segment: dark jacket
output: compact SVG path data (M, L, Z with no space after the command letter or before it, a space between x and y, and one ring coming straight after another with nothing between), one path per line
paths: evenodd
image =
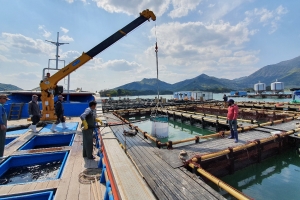
M32 101L30 101L28 105L28 111L29 115L37 115L39 116L40 114L40 110L38 102Z
M58 100L55 105L55 112L57 116L65 115L64 114L64 108L62 102L63 101Z
M0 105L0 125L4 125L7 126L7 118L6 111L3 105L1 103Z
M82 121L85 120L86 120L88 125L88 129L92 129L95 128L96 111L89 108L86 108L84 112L85 113L82 113L80 117Z

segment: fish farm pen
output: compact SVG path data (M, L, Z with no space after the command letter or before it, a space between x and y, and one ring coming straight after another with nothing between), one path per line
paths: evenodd
M0 199L95 199L221 199L225 199L229 196L234 199L252 199L251 195L242 192L220 179L255 164L264 163L266 159L277 156L291 149L299 151L300 137L300 116L298 110L298 106L286 103L252 102L237 102L239 108L238 131L240 140L236 143L226 138L230 133L226 117L227 110L221 101L209 101L195 102L191 101L171 102L161 102L162 106L158 108L148 104L139 107L138 103L124 104L106 104L97 96L97 114L105 124L95 129L94 155L98 155L94 161L82 157L82 135L79 117L74 117L67 120L68 131L58 126L58 132L54 133L50 131L51 124L43 123L39 124L39 133L30 132L28 128L30 124L25 120L9 121L10 125L7 133L5 155L0 162ZM183 124L203 130L208 130L202 133L188 134L183 137L156 138L150 129L143 130L141 123L151 123L150 116L155 110L160 115L167 116L172 123ZM215 190L211 185L215 185L227 194L225 195Z

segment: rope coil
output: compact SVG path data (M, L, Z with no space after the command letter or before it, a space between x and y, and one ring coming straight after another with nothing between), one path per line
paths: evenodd
M102 169L100 168L89 168L87 169L86 169L78 175L78 179L81 184L91 184L91 181L95 180L95 178L98 180L100 180L101 174L102 173Z

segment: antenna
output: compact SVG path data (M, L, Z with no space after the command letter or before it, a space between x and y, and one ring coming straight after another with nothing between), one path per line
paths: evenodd
M61 45L68 44L70 43L59 43L59 32L57 32L57 42L50 41L48 40L44 40L51 43L55 45L56 45L56 69L58 69L58 56L59 58L58 52L60 44Z

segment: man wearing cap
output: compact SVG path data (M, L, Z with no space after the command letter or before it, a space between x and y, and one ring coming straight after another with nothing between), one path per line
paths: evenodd
M55 111L57 118L56 122L52 124L51 130L52 132L56 132L56 129L55 129L57 125L61 122L62 124L63 129L67 129L66 124L65 126L64 110L63 103L62 105L63 99L64 97L62 95L58 95L58 100L55 104Z
M32 94L32 102L31 100L28 104L28 112L31 119L32 123L29 128L33 131L31 132L33 132L37 133L38 131L36 129L36 125L40 120L40 110L39 105L37 99L38 101L38 96L34 94L33 96Z
M0 94L0 157L3 157L5 145L6 136L7 122L7 118L6 111L4 107L4 103L5 104L7 100L11 100L4 94Z
M227 117L231 134L229 138L228 136L228 139L234 139L235 137L235 143L239 142L238 141L237 123L238 111L238 106L235 104L233 99L229 99L228 102L228 110Z

